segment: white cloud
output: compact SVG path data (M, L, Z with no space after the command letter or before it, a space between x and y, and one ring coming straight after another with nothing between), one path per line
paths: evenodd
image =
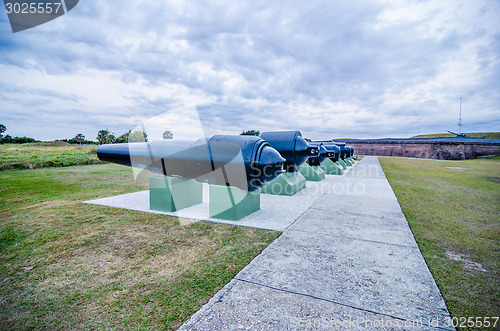
M198 104L205 130L215 133L236 133L249 129L265 130L298 129L315 139L322 135L368 137L397 135L404 136L435 130L453 129L456 121L458 96L464 97L464 127L472 130L496 130L499 120L500 26L495 22L500 13L500 5L495 1L372 1L360 3L349 1L324 1L308 3L300 1L203 2L191 1L152 2L125 0L118 4L90 0L80 3L69 14L39 27L15 34L5 31L0 32L0 73L0 112L10 134L34 136L43 139L63 138L78 133L83 121L89 136L105 127L119 134L135 126L140 121L177 107ZM37 128L36 122L53 123L50 130ZM466 112L474 110L475 116L469 116Z

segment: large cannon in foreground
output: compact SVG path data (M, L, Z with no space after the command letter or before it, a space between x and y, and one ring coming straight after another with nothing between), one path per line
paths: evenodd
M97 150L97 154L100 160L149 170L154 173L168 176L181 177L211 184L236 187L246 191L255 191L284 172L283 167L285 160L280 154L265 141L259 137L249 136L216 135L208 139L201 139L195 142L189 141L165 140L140 143L130 143L101 145Z
M286 172L297 172L302 164L310 157L316 157L320 155L320 150L317 146L309 145L307 141L302 136L301 131L278 131L274 132L264 132L259 136L269 143L271 147L275 148L286 160L284 166Z

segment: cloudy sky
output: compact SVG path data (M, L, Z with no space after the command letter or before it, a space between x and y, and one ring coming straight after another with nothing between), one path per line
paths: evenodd
M22 32L12 33L5 10L0 12L0 122L8 127L7 134L47 140L73 137L79 132L94 140L99 129L107 129L120 134L155 116L169 111L186 116L166 125L173 132L184 130L198 115L206 133L236 134L244 130L301 130L304 136L314 138L353 137L407 137L418 134L457 130L460 97L463 97L463 132L500 130L500 0L366 1L199 1L122 0L117 1L82 0L71 12L50 22Z

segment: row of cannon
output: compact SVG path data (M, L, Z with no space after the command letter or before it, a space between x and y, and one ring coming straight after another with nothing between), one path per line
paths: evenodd
M231 186L247 191L255 191L260 189L283 173L295 173L300 171L301 166L320 167L327 159L334 163L351 158L354 153L354 149L343 142L335 142L331 140L306 141L300 131L280 131L276 132L263 132L260 136L232 135L215 135L208 139L200 139L196 141L178 140L161 140L137 143L124 143L101 145L97 151L97 155L100 160L134 167L147 170L160 175L190 179L215 185Z

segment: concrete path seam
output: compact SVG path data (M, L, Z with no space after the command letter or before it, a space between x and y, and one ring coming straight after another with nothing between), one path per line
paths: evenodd
M312 208L310 207L309 207L301 214L290 224L281 232L283 233L289 230L291 226L292 226L305 214ZM323 192L322 194L318 196L318 198L310 205L313 206L324 194Z
M355 240L359 241L375 243L379 244L383 244L393 246L401 247L418 249L419 248L417 244L413 245L405 245L386 242L357 238L349 236L344 236L334 235L329 233L319 232L315 232L303 230L295 229L291 229L287 231L294 231L313 234L319 234L332 238L339 238Z
M242 282L249 283L254 285L271 289L278 291L287 293L306 297L326 302L361 311L367 312L372 314L379 315L395 319L407 322L413 322L409 319L392 315L377 311L359 307L350 304L337 301L329 299L323 298L313 295L288 290L256 282L235 277L232 279ZM452 330L454 329L439 327L435 327L432 329L441 330Z
M350 211L349 214L349 216L374 216L371 214L366 212ZM311 207L307 210L316 210L329 212L333 211L331 209L318 207ZM342 214L340 214L335 215L338 216ZM388 201L391 199L387 199ZM301 217L303 215L302 213Z
M305 214L311 209L312 209L315 204L321 197L325 195L325 192L324 192L320 195L312 202L310 207L301 214L290 224L281 232L283 233L288 230L291 227ZM356 163L360 161L356 161L354 165L349 168L348 169L344 174L344 176L348 174L353 168Z

